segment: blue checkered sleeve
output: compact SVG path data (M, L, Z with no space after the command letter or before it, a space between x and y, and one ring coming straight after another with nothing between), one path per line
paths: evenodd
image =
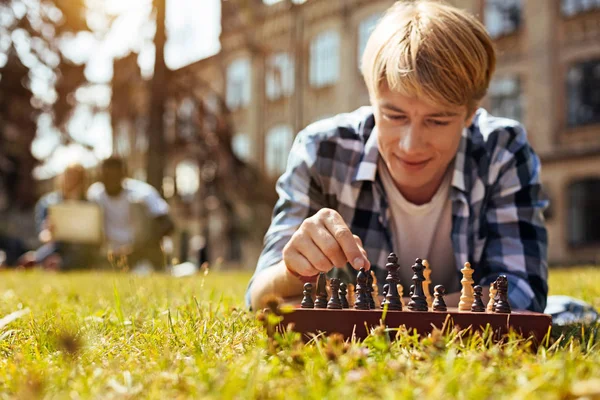
M319 176L316 172L317 156L317 141L305 130L297 135L289 155L286 171L277 181L276 190L279 198L274 208L271 224L264 238L263 249L258 261L255 273L249 284L246 296L246 303L250 305L250 287L255 276L262 271L273 266L281 261L283 249L294 233L300 226L305 219L313 215L320 209L325 207L325 198Z
M486 226L488 238L482 259L483 266L487 273L481 284L489 285L501 274L507 275L509 282L509 301L514 308L542 312L545 307L548 290L547 279L548 275L547 256L547 233L544 222L543 212L549 203L541 188L540 177L540 163L539 159L527 142L525 131L520 125L506 129L513 131L508 142L496 154L500 172L492 190L485 214Z

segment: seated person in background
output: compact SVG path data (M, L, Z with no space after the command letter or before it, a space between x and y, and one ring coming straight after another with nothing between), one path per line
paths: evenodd
M468 261L473 265L475 283L487 287L502 273L509 279L509 300L513 308L544 311L547 295L547 234L542 214L548 203L540 187L540 162L527 140L525 129L516 121L494 117L479 106L494 72L496 57L493 44L483 25L468 12L440 3L427 1L398 2L392 6L378 24L368 41L362 60L362 71L372 105L310 125L298 134L290 154L287 170L277 183L279 197L256 270L248 288L247 301L254 309L263 307L267 294L290 298L302 294L303 282L315 278L318 273L346 267L350 276L362 267L374 269L379 283L384 282L386 258L392 250L400 259L400 282L408 293L412 275L410 267L418 256L430 261L432 286L442 284L447 288L447 306L457 306L460 295L460 268Z
M50 270L67 270L85 268L89 268L96 258L98 247L93 245L77 243L58 242L54 240L52 223L49 218L49 209L53 206L70 200L77 201L86 201L85 195L87 187L87 176L85 168L79 164L73 164L68 166L62 174L56 178L57 190L44 195L37 203L34 212L36 227L39 239L44 245L35 252L36 263Z
M168 214L169 210L168 204L152 186L137 180L126 178L124 162L120 158L112 157L107 159L102 163L100 181L91 185L88 191L88 199L100 205L103 210L104 218L104 229L109 253L117 258L126 257L128 266L133 268L140 263L145 262L150 263L154 269L165 267L164 257L160 244L163 237L171 233L174 227L173 223Z

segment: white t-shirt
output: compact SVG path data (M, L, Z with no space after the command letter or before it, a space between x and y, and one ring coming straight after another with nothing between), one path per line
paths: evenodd
M411 267L414 263L416 258L427 259L431 269L431 290L438 284L444 285L447 293L460 291L460 282L457 276L454 254L451 238L452 220L452 204L449 194L453 167L449 167L440 186L429 203L417 205L407 201L397 188L389 171L384 161L380 159L378 163L378 168L387 197L390 210L390 225L394 239L393 247L399 259L400 269L400 281L404 288L404 295L408 296L413 274Z
M87 196L89 200L98 204L102 207L104 215L104 225L105 235L109 245L113 247L119 247L133 244L135 239L135 225L132 216L131 205L135 203L142 203L150 216L155 217L168 214L169 208L166 202L152 186L143 182L131 179L125 179L123 182L123 189L118 196L110 196L106 193L104 185L99 182L94 183L88 190Z

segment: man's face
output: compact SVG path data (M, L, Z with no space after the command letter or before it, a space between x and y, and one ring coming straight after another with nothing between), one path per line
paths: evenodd
M101 182L104 184L106 192L109 196L117 196L121 192L122 188L122 182L125 176L124 171L120 168L116 166L103 166L101 173Z
M378 136L379 151L401 193L411 202L419 204L428 202L437 190L450 163L456 155L463 129L471 123L474 114L467 116L467 106L445 107L437 106L416 98L407 97L391 91L385 84L373 104Z

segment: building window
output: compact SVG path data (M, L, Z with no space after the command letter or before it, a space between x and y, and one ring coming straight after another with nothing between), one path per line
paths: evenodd
M369 38L372 32L375 28L378 22L381 17L381 13L375 13L366 18L360 22L358 32L358 63L359 69L361 66L361 62L362 56Z
M293 133L292 128L286 125L279 125L274 127L267 133L266 140L266 152L265 156L266 168L268 174L272 176L279 175L285 171L289 152L292 146L293 138Z
M569 243L574 246L581 245L597 244L600 243L600 207L597 205L600 204L600 177L579 180L568 187L569 201Z
M251 141L249 135L245 133L238 133L233 136L232 142L232 149L235 155L240 159L247 162L250 161L251 155Z
M251 63L249 58L239 58L230 63L227 69L227 75L226 102L228 108L235 109L243 107L249 104L251 95Z
M521 24L522 4L521 0L485 0L484 20L487 31L493 39L516 32Z
M294 90L294 62L288 53L282 52L273 55L268 58L265 85L266 95L269 100L276 100L283 96L287 97L292 95Z
M195 136L196 132L196 128L195 119L197 115L196 104L194 100L190 98L184 98L180 104L177 110L177 137L183 139L191 139Z
M600 9L600 0L562 0L561 5L561 10L563 15L568 17L573 16L577 14L587 12L596 9Z
M175 172L175 176L177 192L185 202L191 200L200 187L200 176L198 164L188 160L184 160L177 164Z
M131 151L131 144L129 127L130 125L127 120L120 120L116 127L116 142L115 151L118 155L122 157L126 157L130 155Z
M317 88L333 84L339 79L339 74L340 62L339 58L340 44L340 37L338 32L334 30L330 30L321 33L312 40L310 47L310 85Z
M567 114L568 112L567 120L570 127L600 123L600 59L596 59L579 63L571 67L567 74L567 97L568 101Z
M523 99L520 80L517 76L506 76L493 79L490 84L488 91L488 95L490 100L490 113L495 116L513 119L518 121L522 121L523 116Z

